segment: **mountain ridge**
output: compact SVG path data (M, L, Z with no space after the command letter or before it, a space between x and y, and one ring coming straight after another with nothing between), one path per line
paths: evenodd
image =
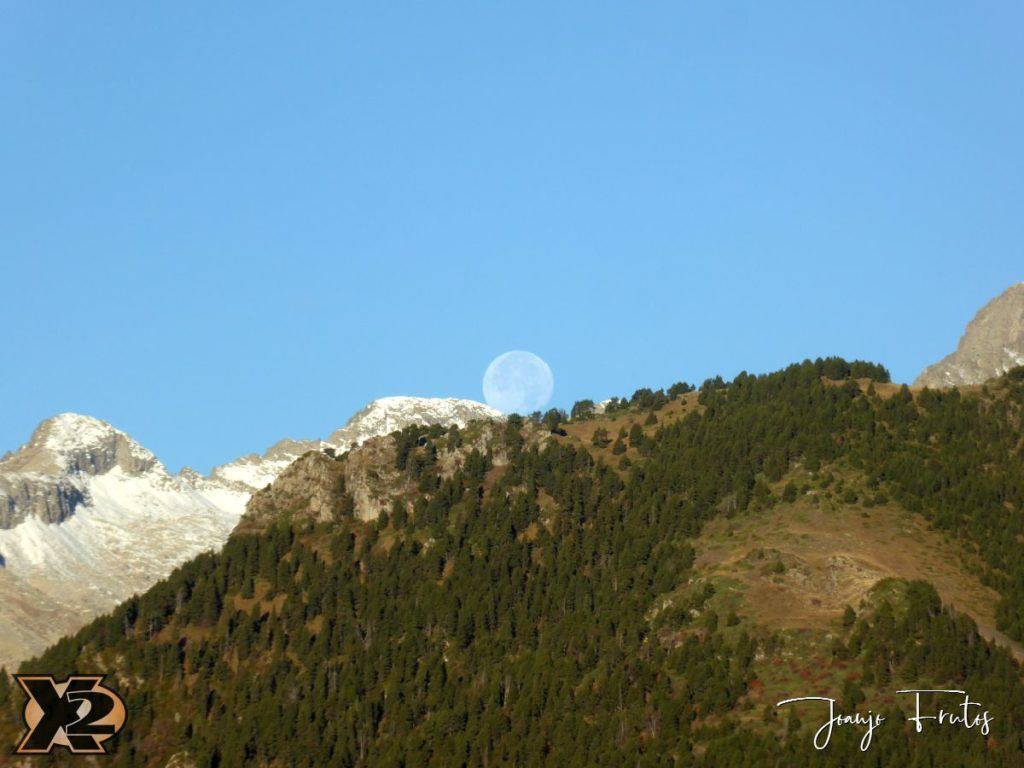
M174 475L149 451L127 434L101 419L72 413L59 414L41 422L26 443L0 461L0 625L11 627L0 639L0 665L9 665L35 652L136 592L144 589L202 551L219 548L237 524L252 493L266 486L303 453L327 449L342 453L386 430L420 420L426 423L462 423L481 418L501 418L501 414L481 403L445 398L394 397L371 402L326 440L281 440L263 453L239 458L204 475L187 468Z
M564 429L517 419L459 429L403 429L340 456L309 452L253 499L251 526L236 529L221 552L200 557L21 667L21 671L63 675L86 664L105 668L136 719L115 742L114 765L686 765L701 766L845 764L944 765L953 754L966 766L1018 763L1024 736L1024 685L1010 645L977 621L992 622L1016 643L1024 636L1023 476L1017 428L1024 405L1024 370L964 393L902 387L854 377L832 378L823 362L806 361L771 374L707 382L700 390L566 423ZM935 727L923 738L900 724L910 704L893 693L910 687L967 691L997 716L991 733ZM810 705L778 710L777 701L812 694L833 697L844 712L883 711L887 721L867 757L858 752L856 729L839 729L828 755L818 754L811 739L826 710ZM360 514L353 469L378 478L381 485L364 489L373 505ZM20 694L13 691L7 730L13 740Z

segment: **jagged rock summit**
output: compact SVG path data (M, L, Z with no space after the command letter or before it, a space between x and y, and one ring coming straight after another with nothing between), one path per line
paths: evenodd
M126 435L102 420L73 413L63 413L46 420L39 425L27 444L16 453L5 456L2 462L4 469L43 473L59 470L97 474L119 466L130 472L143 471L157 462L153 454Z
M99 419L66 412L46 420L39 425L28 442L15 453L9 453L0 460L0 528L9 528L31 515L47 523L59 523L72 514L77 506L85 501L84 488L78 477L109 472L116 467L128 474L138 475L159 465L154 455L125 434Z
M923 371L914 382L914 386L940 388L983 383L1017 366L1024 365L1024 281L1014 285L985 305L968 325L956 351Z
M177 566L204 551L219 549L237 524L252 493L268 485L297 458L310 451L329 447L340 453L368 440L417 423L465 426L470 420L502 418L498 410L467 400L393 397L372 402L326 440L283 440L261 456L253 454L217 468L208 477L187 469L173 476L155 456L123 432L98 419L67 412L42 422L25 445L0 459L0 628L0 664L10 667L78 628L134 593L145 591Z

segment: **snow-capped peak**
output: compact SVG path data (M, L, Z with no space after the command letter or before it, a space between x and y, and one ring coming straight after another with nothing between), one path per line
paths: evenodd
M107 422L91 416L69 412L64 412L44 421L37 430L37 434L43 434L47 446L57 450L67 447L87 446L98 443L112 435L123 434Z
M69 412L60 414L44 421L36 431L36 435L42 438L42 444L56 455L63 456L85 449L101 448L114 442L121 443L132 457L142 463L152 464L156 462L156 457L150 452L125 433L106 422L93 417Z
M479 402L465 399L392 396L376 399L352 417L346 425L332 434L325 442L339 450L345 450L375 436L388 434L414 424L455 424L461 427L474 420L487 419L504 419L504 415L498 410Z
M242 515L251 493L274 481L285 468L305 452L330 447L342 452L367 440L415 424L465 424L475 419L502 419L501 413L478 402L454 399L391 397L372 402L327 440L280 441L262 456L250 455L215 469L208 478L188 469L172 477L149 451L103 420L66 412L41 423L27 444L0 462L0 627L18 627L19 633L0 633L0 665L11 667L135 592L142 592L181 563L201 552L220 548Z
M136 473L160 466L155 456L125 433L97 418L74 413L63 413L43 421L37 428L28 442L16 452L6 457L0 465L0 469L9 472L30 472L44 475L89 474L102 474L118 466L126 472Z

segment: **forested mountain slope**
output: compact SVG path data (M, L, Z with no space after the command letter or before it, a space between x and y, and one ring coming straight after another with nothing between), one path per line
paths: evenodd
M246 518L220 554L202 556L22 667L46 673L105 671L126 700L129 719L106 765L468 765L716 765L1015 765L1022 757L1024 686L1011 652L980 637L975 619L992 622L988 636L1009 643L1024 633L1024 455L1020 439L1024 380L1019 369L977 391L918 392L888 384L884 368L831 360L801 363L774 374L706 382L700 391L642 392L593 418L585 407L556 433L531 421L477 422L465 428L409 428L338 457L307 453L251 502ZM987 736L962 728L935 728L920 736L904 726L896 690L911 687L965 689L996 717ZM867 752L858 751L862 729L838 729L827 749L816 751L810 738L824 716L820 708L774 708L780 697L830 695L847 707L888 713ZM884 542L867 531L908 531L920 548L869 563ZM20 726L21 692L0 690L9 701L0 735L13 744ZM822 526L837 531L835 539L811 534Z

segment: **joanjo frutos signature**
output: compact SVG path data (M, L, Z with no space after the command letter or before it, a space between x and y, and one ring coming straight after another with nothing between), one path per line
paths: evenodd
M978 728L981 735L988 735L993 718L987 710L982 710L980 703L972 701L966 691L953 689L910 689L897 691L896 694L914 695L914 715L906 718L908 722L914 722L916 733L923 733L928 722L930 727L957 727L967 729ZM836 699L816 696L791 698L778 702L777 707L800 702L822 702L828 704L828 719L815 731L813 743L817 750L824 750L830 742L835 728L849 726L866 728L860 743L860 751L866 751L870 746L875 731L887 718L870 710L866 712L843 713L836 710ZM934 707L934 698L943 701L944 696L962 697L955 707L943 706ZM923 708L922 697L932 702L932 708Z

